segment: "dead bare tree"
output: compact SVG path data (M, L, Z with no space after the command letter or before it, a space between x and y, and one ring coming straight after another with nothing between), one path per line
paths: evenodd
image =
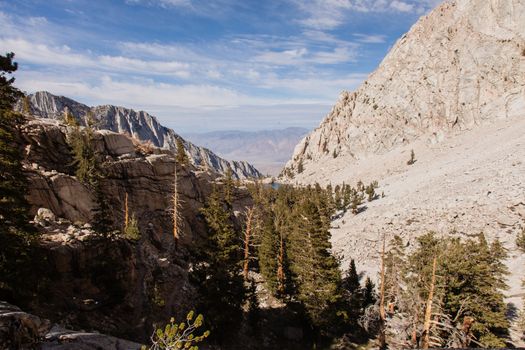
M247 282L248 280L249 269L250 255L251 248L253 245L253 237L255 229L255 220L256 222L255 213L255 207L246 207L246 227L244 233L244 254L243 269L243 273L244 281Z
M430 287L428 296L426 304L425 316L424 320L423 333L423 338L422 349L429 349L430 335L430 331L432 311L432 305L433 301L435 284L436 276L436 272L437 256L434 256L433 261L432 274Z
M129 224L129 215L128 198L128 194L126 191L125 195L124 210L124 231L128 228Z
M180 237L180 207L181 205L178 190L178 185L177 166L175 165L173 181L173 191L171 197L171 208L172 206L171 215L172 221L173 231L172 231L175 243L175 247L177 248Z
M279 231L279 246L277 273L278 286L277 289L279 293L285 293L286 277L285 269L284 267L285 263L284 258L285 260L285 242L284 231L282 227L284 219L281 217L276 217L274 223L275 228Z
M386 239L383 233L383 239L381 257L381 277L379 311L380 318L380 322L379 339L380 349L386 349L386 315L384 302L385 296L385 251Z

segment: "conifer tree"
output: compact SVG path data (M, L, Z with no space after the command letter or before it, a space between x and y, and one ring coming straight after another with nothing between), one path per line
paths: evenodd
M210 326L215 337L220 342L226 340L228 333L237 329L242 318L242 306L247 298L241 271L242 257L239 237L234 230L231 220L231 214L215 185L206 205L202 210L208 229L209 236L205 243L201 246L198 252L199 261L193 274L199 289L198 308L205 311L210 317Z
M295 207L294 221L296 224L291 232L293 236L290 240L290 256L291 266L297 291L297 297L304 306L313 326L323 328L330 319L326 313L341 297L340 283L341 279L337 261L330 251L331 247L330 240L330 219L323 216L318 204L321 199L310 190L301 196L299 203Z
M404 282L405 264L405 248L402 240L399 236L395 235L389 243L389 249L385 257L385 300L387 304L387 309L389 313L393 313L399 298L401 297L402 286Z
M101 175L100 164L99 160L94 148L94 131L90 123L82 131L80 126L76 125L68 136L68 140L72 147L73 157L73 164L76 169L75 174L78 180L94 188Z
M177 151L176 156L176 163L182 166L186 166L189 165L189 159L184 147L184 145L181 138L177 138L176 143L176 147Z
M363 194L356 191L353 191L351 199L350 209L351 208L353 214L355 215L359 213L359 207L362 203L363 199Z
M258 251L260 269L270 290L276 295L283 298L285 297L290 288L290 279L288 253L288 238L290 218L290 207L293 202L292 195L287 186L281 186L277 191L273 190L269 190L265 191L266 198L258 204L262 221L261 241Z
M345 290L346 294L345 298L347 299L352 315L356 316L359 314L363 304L363 292L360 285L360 277L358 273L356 268L354 259L352 259L350 263L349 268L342 280L342 286Z
M20 229L27 228L28 222L28 205L24 195L25 194L26 178L23 172L22 165L23 156L15 141L19 132L19 127L24 121L24 116L13 111L13 107L15 103L23 94L13 86L14 78L8 78L10 74L17 70L17 64L12 61L15 54L9 53L5 56L0 56L0 170L0 229L3 235L16 228Z
M343 204L343 197L341 191L341 187L340 185L336 185L334 189L334 200L335 206L337 210L342 210L344 209Z
M377 300L377 296L375 290L375 286L371 279L367 276L362 292L362 307L363 309L370 305L374 304Z
M247 207L246 210L246 219L244 232L243 243L243 275L245 282L247 282L249 273L249 267L252 256L252 252L254 244L254 236L256 235L257 225L257 219L254 207Z
M227 206L231 209L233 205L233 198L235 186L233 176L233 172L231 168L227 168L224 179L224 200Z
M14 80L10 75L17 70L17 64L13 62L14 54L10 52L4 56L0 55L0 292L9 291L18 294L23 292L16 290L20 283L26 283L30 272L34 268L31 263L32 256L30 244L35 233L28 224L28 214L29 206L24 196L26 192L26 178L22 166L23 155L16 142L19 134L19 128L24 121L24 116L13 111L13 107L16 102L23 94L13 86Z
M108 238L110 235L114 233L114 222L111 207L105 194L101 186L101 182L99 178L94 184L95 200L95 207L93 210L93 229L98 233ZM124 227L128 227L127 223ZM127 192L126 195L127 198Z

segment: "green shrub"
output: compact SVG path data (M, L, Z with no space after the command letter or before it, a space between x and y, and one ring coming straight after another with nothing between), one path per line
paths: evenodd
M140 231L138 226L138 222L134 214L132 214L130 220L128 224L124 229L124 234L128 239L133 240L139 240L140 238Z
M198 350L198 346L196 344L201 342L210 335L210 331L206 331L197 337L194 332L203 325L203 317L200 313L194 320L194 312L190 311L186 318L186 322L176 323L174 318L171 318L170 322L163 328L156 329L151 337L152 345L148 350L168 350L181 349ZM142 346L141 350L147 350L147 346Z

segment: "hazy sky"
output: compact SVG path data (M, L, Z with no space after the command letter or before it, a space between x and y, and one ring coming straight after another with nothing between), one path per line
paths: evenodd
M14 52L20 67L16 75L18 87L28 92L47 90L55 94L68 96L89 105L114 104L144 110L158 117L163 124L181 132L193 132L227 129L257 130L296 126L311 128L318 124L336 100L341 90L354 90L380 62L391 46L422 15L437 4L440 0L256 0L0 0L0 52Z

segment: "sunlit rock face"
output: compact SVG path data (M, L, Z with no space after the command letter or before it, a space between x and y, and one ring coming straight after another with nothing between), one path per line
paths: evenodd
M224 175L228 169L232 170L233 176L240 179L249 178L256 178L261 176L260 172L252 165L244 161L227 161L206 148L197 146L183 139L171 129L162 126L155 117L143 111L137 111L127 108L109 105L90 107L63 96L56 96L42 90L29 96L31 114L43 118L62 120L66 110L74 116L81 125L85 124L89 112L96 121L96 128L109 130L114 132L127 134L140 141L150 143L154 146L170 150L176 151L177 139L181 140L192 164L203 167ZM22 104L18 103L18 109L22 109Z
M416 23L411 30L399 39L375 72L354 92L342 92L336 104L318 127L298 144L292 158L286 165L297 173L298 164L302 161L305 172L323 172L323 167L315 165L322 161L337 156L349 155L354 159L361 159L370 154L383 153L397 146L407 144L417 139L423 139L427 142L434 143L442 141L449 133L473 128L490 120L522 116L525 108L525 2L518 0L458 0L446 1Z

